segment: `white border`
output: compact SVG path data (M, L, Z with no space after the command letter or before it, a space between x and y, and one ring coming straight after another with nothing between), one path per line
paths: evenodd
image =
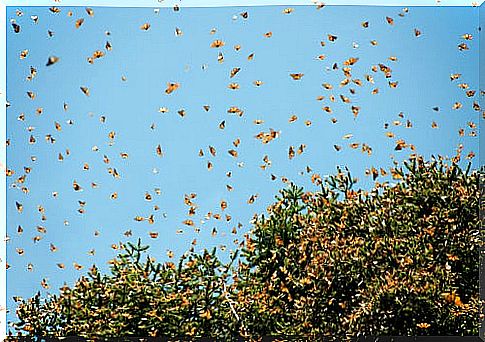
M408 0L59 0L59 3L52 0L2 0L8 6L94 6L127 7L171 7L176 4L181 7L206 7L239 6L247 7L250 6L262 6L277 5L288 6L311 5L315 3L322 3L333 6L348 5L394 6L461 6L471 6L475 2L479 7L485 0L415 0L413 3Z
M0 150L0 266L0 341L6 336L6 215L6 176L5 172L6 158L6 90L6 6L20 7L33 6L93 6L128 7L171 7L176 4L181 7L192 7L251 6L283 5L287 6L310 5L318 0L313 1L307 0L182 0L136 0L62 0L58 2L51 0L0 0L0 118L0 142L2 146ZM401 0L328 0L322 1L326 5L338 6L343 5L400 6L473 6L474 1L479 7L485 0L436 0L417 0L413 3Z
M6 159L6 78L6 7L3 1L0 5L0 143L2 144L0 150L0 237L0 338L6 337L6 239L6 175L5 171Z

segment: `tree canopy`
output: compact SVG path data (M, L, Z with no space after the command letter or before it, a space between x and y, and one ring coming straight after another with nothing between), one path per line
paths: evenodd
M177 263L157 261L148 254L148 245L127 243L120 254L110 262L110 274L102 274L95 265L71 287L63 286L58 293L43 297L39 293L30 299L18 299L17 320L13 325L15 332L30 336L78 336L102 338L124 336L170 336L217 337L225 340L273 335L297 335L309 338L326 335L347 337L361 335L477 335L480 321L479 279L479 172L461 169L456 160L414 157L390 170L395 184L377 182L371 191L355 190L355 181L347 170L338 169L336 174L324 179L315 176L313 180L319 187L319 191L307 192L294 185L282 190L266 213L255 217L250 231L228 262L222 262L215 249L196 253L192 247Z

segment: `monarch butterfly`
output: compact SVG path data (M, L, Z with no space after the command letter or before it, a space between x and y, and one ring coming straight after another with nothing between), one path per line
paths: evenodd
M334 35L328 34L327 37L330 42L334 42L336 41L338 37Z
M57 7L50 7L49 9L52 13L56 13L56 14L61 12L61 9Z
M139 27L141 28L139 29L146 31L150 29L151 25L149 23L145 23Z
M394 19L390 17L386 16L386 20L388 24L393 25L394 25Z
M288 156L291 161L292 157L293 159L295 155L294 147L292 146L289 147Z
M284 14L290 14L295 10L292 8L285 8L283 11Z
M242 69L238 67L236 67L232 69L230 73L230 78L232 78Z
M393 82L389 81L389 86L392 88L397 88L398 84L398 81Z
M173 91L177 90L180 86L180 84L179 83L175 83L169 82L167 83L167 87L165 91L165 92L167 95L172 93Z
M225 43L221 40L214 40L210 45L211 48L219 48L225 45Z
M195 225L193 220L187 219L188 220L184 220L182 223L185 225L189 226L193 226Z
M94 10L91 8L87 8L85 9L88 15L92 17L94 16Z
M73 189L76 191L81 191L82 189L82 188L76 181L75 179L73 182Z
M264 83L263 82L259 80L255 80L253 83L254 85L259 87L260 86Z
M417 37L421 36L422 32L420 30L416 29L414 29L414 33L416 37Z
M462 104L460 102L456 102L452 107L452 109L457 110L461 108L462 108Z
M450 76L450 80L452 81L460 78L461 76L461 74L459 73L454 73L456 74L451 74Z
M265 32L264 37L268 38L272 37L273 33L270 31L266 33Z
M84 22L84 20L85 19L81 18L77 20L76 19L75 25L76 29L80 28Z
M156 151L157 155L161 157L163 156L163 152L160 143L158 146L157 144Z
M355 57L350 57L350 58L343 62L343 64L347 66L352 65L353 65L360 59Z
M369 26L369 22L367 21L363 22L362 21L361 26L364 28L368 28Z
M257 198L258 196L258 194L254 194L256 195L251 195L247 202L249 204L253 204Z
M88 87L82 86L80 88L83 93L87 96L90 96L90 91Z
M290 73L291 78L294 80L299 80L305 75L302 73Z
M448 302L460 307L464 305L463 304L460 298L456 293L454 290L451 292L446 292L441 294L444 299Z
M100 50L96 50L93 54L93 58L96 59L100 58L106 55L105 54L104 52Z
M341 94L340 97L342 101L342 102L346 103L350 103L351 102L349 98Z

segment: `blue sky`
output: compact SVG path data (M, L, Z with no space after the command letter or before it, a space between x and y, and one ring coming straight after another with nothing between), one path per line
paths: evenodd
M16 6L7 9L7 19L14 18L22 28L20 35L7 28L7 97L12 106L7 111L7 166L16 173L7 179L7 230L10 237L6 253L11 267L7 272L7 304L12 310L14 295L26 297L41 289L40 282L45 277L54 292L65 282L71 283L94 263L106 269L106 262L117 253L110 244L140 238L151 246L150 253L164 261L169 249L178 257L197 239L197 249L226 245L228 252L250 227L249 222L255 213L263 213L283 184L282 175L309 190L316 190L305 170L308 165L321 176L335 172L336 165L346 165L359 180L358 186L368 188L373 183L363 172L371 166L389 168L393 159L405 159L411 150L394 151L396 139L404 139L424 155L453 155L459 143L464 145L463 158L471 151L478 153L478 137L470 137L469 121L478 125L479 114L471 108L474 100L478 100L478 8L412 8L403 18L401 7L328 6L318 12L313 6L298 7L289 15L282 14L283 6L258 7L184 8L179 12L163 7L157 15L151 8L94 8L94 17L88 16L84 8L64 8L56 15L44 7L24 7L22 17L15 17ZM352 67L352 78L362 80L362 87L352 83L342 88L342 63L352 57L360 58ZM390 88L382 72L372 72L371 67L381 62L392 69L391 81L398 81L398 88ZM24 166L32 168L23 185L29 188L28 195L10 185L24 173ZM265 145L254 136L271 129L281 132L280 137ZM196 193L197 214L190 218L183 194ZM289 145L296 149L305 143L306 151L290 160L288 156ZM372 156L348 146L354 142L371 146ZM134 217L154 214L155 224L134 221ZM106 55L90 64L86 59L99 49ZM181 84L170 96L164 93L169 81ZM466 82L476 95L469 99L459 85ZM233 105L245 111L241 118L226 112ZM216 38L226 43L221 49L209 48ZM59 56L59 62L46 68L48 56ZM36 78L27 82L30 66L37 68ZM272 161L269 169L261 170L265 154ZM115 167L122 177L116 180L106 170ZM192 218L200 232L181 223ZM222 215L221 220L203 218L209 212ZM460 52L456 46L464 41L471 49ZM361 107L357 119L352 115L351 105ZM228 90L228 83L238 82L240 90ZM78 213L79 201L86 201L84 214ZM82 185L83 191L73 191L73 180ZM449 81L452 73L462 73L460 80ZM234 67L242 68L234 78L228 76ZM289 73L303 73L301 80L293 80ZM90 88L89 98L80 91L81 85ZM45 141L46 133L55 137L54 145ZM341 102L340 93L352 99L350 104ZM46 221L42 221L38 206L45 208ZM235 236L230 231L240 222L242 227ZM76 30L74 22L84 17L84 24ZM463 41L462 34L473 34L474 40ZM156 145L161 144L164 156L156 155ZM152 25L147 32L139 29L144 22ZM29 49L26 59L19 59L21 50ZM373 75L375 84L365 81L365 74ZM456 101L464 105L459 111L451 108ZM18 214L15 202L23 203L23 212ZM37 94L33 101L25 95L29 90ZM328 42L327 34L338 36L336 42ZM73 261L85 267L80 271L73 269ZM238 150L237 159L228 154L229 149ZM220 50L224 56L224 63L216 61ZM332 107L331 115L322 110L323 105ZM227 210L220 210L221 200L227 201ZM122 234L130 228L134 236L128 238ZM246 21L239 14L246 10L250 15ZM325 90L321 83L333 84L333 89ZM105 51L106 40L112 44L112 51ZM151 239L148 232L159 232L158 238ZM395 19L392 26L386 22L386 15ZM257 193L257 199L249 206L248 199ZM28 143L31 134L38 140L33 145ZM209 145L217 150L215 158L209 152ZM30 18L32 14L40 17L36 25ZM259 88L252 84L256 79L264 82ZM168 107L169 113L159 113L159 107ZM64 262L66 269L61 271L55 264ZM46 228L48 233L38 233L37 226ZM54 253L48 249L51 243L59 249ZM415 27L423 33L419 38L414 35ZM465 128L465 137L457 135L460 128ZM387 138L386 131L394 132L395 138ZM109 132L117 133L110 145ZM361 27L362 21L370 21L367 29ZM36 115L36 108L43 108L42 115ZM373 88L379 88L379 94L371 95ZM61 131L55 130L55 121L61 125ZM346 134L354 135L349 140L341 139ZM24 255L18 255L16 248L24 249ZM401 126L392 125L394 120L401 120ZM29 263L33 263L33 271L26 271ZM44 237L34 244L33 236ZM47 36L47 30L55 31L53 37ZM334 143L344 148L337 153ZM240 51L233 50L236 43L241 45ZM254 59L248 62L249 53L254 53ZM241 139L238 148L231 142ZM176 27L184 33L176 37ZM299 119L288 123L293 114ZM184 118L176 112L185 109ZM414 127L405 128L408 119ZM153 200L145 201L147 191ZM89 170L83 170L84 163L89 163ZM25 232L17 234L19 224ZM105 154L111 163L102 162ZM208 160L214 169L207 171ZM94 257L86 252L96 249ZM22 112L26 120L17 120ZM271 30L272 38L263 37ZM91 181L100 186L93 190ZM119 153L129 153L126 160ZM331 70L335 62L340 69ZM115 191L119 198L110 199ZM336 102L328 100L332 93ZM210 104L208 113L202 108ZM218 128L223 120L226 128ZM439 128L431 128L433 120ZM202 148L205 156L197 156ZM59 152L65 159L58 161ZM279 177L272 182L271 174Z

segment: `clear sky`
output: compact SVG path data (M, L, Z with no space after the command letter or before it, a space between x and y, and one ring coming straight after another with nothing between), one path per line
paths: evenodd
M65 281L70 284L94 263L106 270L106 262L116 254L111 244L139 238L151 245L150 254L167 261L167 250L173 251L177 259L197 238L197 249L226 245L228 252L250 227L249 222L254 213L262 213L285 184L280 179L284 176L309 190L316 190L305 167L323 176L334 172L336 165L346 165L359 180L357 186L369 188L373 181L364 175L365 168L392 166L391 154L398 160L408 157L411 150L393 151L398 138L416 146L417 153L453 156L459 143L464 145L463 159L471 151L478 153L478 138L468 135L475 130L468 123L478 124L479 113L472 108L473 100L478 101L478 8L411 8L400 18L401 7L328 6L318 11L313 7L296 7L292 14L282 14L284 7L184 8L178 12L162 7L158 14L151 8L95 8L92 18L82 7L62 9L55 15L45 7L25 7L20 18L15 12L19 7L7 8L7 16L22 27L19 35L7 26L7 97L11 105L7 111L7 166L16 173L7 179L7 226L8 236L7 307L14 309L12 296L30 296L38 290L55 292ZM361 79L362 87L353 82L341 88L343 62L352 57L359 59L351 68L352 79ZM278 138L264 145L254 136L271 129L282 132ZM189 217L183 194L195 194L196 214ZM373 72L370 67L381 63L393 69L388 80L381 71ZM86 60L98 49L106 54L91 64ZM166 95L167 82L180 83L180 88ZM135 216L148 217L153 213L154 223L134 221ZM241 117L226 112L234 105L244 111ZM25 172L24 167L31 168L23 183L12 186ZM217 38L226 44L218 49L209 47ZM272 165L264 170L260 167L266 154ZM220 220L203 218L209 212L222 215ZM27 81L31 65L37 69L36 77ZM371 156L361 151L363 142L372 148ZM181 222L191 218L200 232ZM54 65L46 66L49 56L61 58ZM121 177L117 180L106 169L115 168ZM42 289L40 281L46 278L51 290ZM303 73L301 80L293 80L289 73ZM289 147L294 146L295 158L288 159ZM450 74L461 73L461 78L450 82ZM235 66L241 69L233 78L228 77ZM474 97L466 97L465 90L477 90ZM470 50L459 51L458 44L466 43ZM355 119L350 106L361 107ZM77 30L74 23L82 17L85 21ZM82 187L82 191L73 191L74 180ZM239 90L228 89L229 83L238 83ZM47 133L55 139L55 143L45 142ZM145 22L151 24L148 31L139 29ZM373 76L375 84L368 83L365 74ZM296 153L301 144L307 145L302 154ZM148 232L159 232L158 238L151 239ZM26 59L19 58L21 51L28 49ZM472 34L473 40L461 39L463 34ZM157 155L156 147L160 144L164 156ZM237 159L227 152L232 149L238 151ZM451 109L456 102L462 103L462 109ZM223 52L224 62L218 63L218 53ZM250 197L258 194L253 204L246 203ZM85 202L83 214L79 213L80 201ZM227 201L227 209L221 210L220 201ZM323 83L333 84L333 89L325 90ZM351 103L342 102L340 95L350 98ZM104 47L108 40L113 48L109 52ZM208 146L215 147L216 155L212 157ZM65 263L65 270L58 269L56 263ZM89 97L79 87L89 87ZM30 91L36 95L32 101L26 94ZM230 232L241 223L236 236ZM50 252L50 243L57 247L57 252ZM37 206L44 207L45 221ZM258 87L252 83L258 79L264 83ZM394 19L393 26L386 21L386 16ZM464 90L457 85L465 83L470 87ZM73 262L85 267L76 271ZM159 113L161 107L169 108L167 113ZM20 190L23 185L30 190L27 194ZM369 22L369 28L362 28L364 20ZM392 89L387 81L399 83ZM24 207L19 214L16 201ZM338 37L330 43L328 34ZM128 159L121 158L120 153L128 153ZM321 110L328 105L333 113ZM239 138L241 143L236 147L232 143ZM131 238L122 234L131 229ZM247 20L239 14L248 11ZM110 143L109 132L116 132ZM360 143L356 150L349 143ZM31 134L37 142L29 144ZM183 108L185 117L176 113ZM289 123L294 114L299 119ZM272 182L271 173L279 178ZM406 129L407 119L413 124ZM35 24L31 16L39 16ZM414 29L422 32L417 38ZM464 128L464 137L457 133ZM17 234L19 224L24 230Z

